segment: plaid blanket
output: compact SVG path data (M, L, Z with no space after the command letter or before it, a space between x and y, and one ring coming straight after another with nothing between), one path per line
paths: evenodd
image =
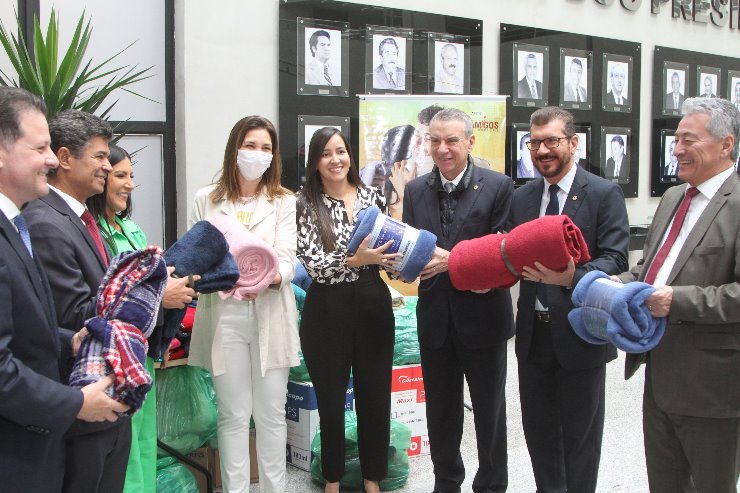
M97 316L87 320L85 325L90 333L82 342L70 376L70 386L81 388L112 373L115 379L114 385L109 390L110 396L130 406L129 415L139 409L152 385L152 379L145 367L147 348L147 338L154 328L167 281L167 271L161 248L151 245L144 249L120 254L113 259L98 291L97 304Z

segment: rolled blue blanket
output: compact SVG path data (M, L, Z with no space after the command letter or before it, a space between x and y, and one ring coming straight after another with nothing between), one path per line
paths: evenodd
M624 284L612 281L607 274L599 271L593 271L586 274L573 289L572 300L576 307L567 315L570 323L577 335L590 344L603 344L610 342L620 349L628 353L644 353L654 348L662 337L667 322L666 317L653 317L645 304L646 299L656 290L653 286L642 282L635 282Z
M426 264L430 261L436 246L437 236L425 230L419 230L381 213L377 206L370 206L359 213L347 247L348 253L354 254L361 243L367 235L371 234L370 248L376 248L393 239L393 244L383 253L402 253L396 260L398 261L397 268L402 279L409 281L416 279Z

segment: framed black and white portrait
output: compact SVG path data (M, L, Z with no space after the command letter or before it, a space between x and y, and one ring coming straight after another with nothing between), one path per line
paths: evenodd
M549 47L544 46L514 43L513 47L514 53L513 59L515 76L513 80L512 95L512 104L516 106L543 107L548 105L549 59Z
M589 170L591 159L591 127L583 125L578 125L575 127L578 140L578 145L575 154L575 163L587 170Z
M631 129L626 127L601 127L601 157L600 161L601 175L605 178L621 184L629 183L631 179L631 169L629 151L630 147Z
M659 172L660 182L667 183L675 183L679 181L678 176L678 159L674 154L675 144L675 130L661 130L661 151L660 168Z
M701 97L715 98L720 97L719 93L721 80L721 69L717 68L697 65L696 96Z
M631 112L633 100L632 93L632 56L608 54L604 53L602 57L603 68L602 89L602 106L603 110L613 112Z
M297 18L297 91L299 95L349 96L349 24L344 22L303 18Z
M531 137L529 129L529 124L519 123L514 123L512 126L511 154L511 178L518 184L523 184L527 181L541 176L537 169L534 165L527 144Z
M740 110L740 71L728 70L727 87L727 99L731 102Z
M663 102L662 109L664 115L673 116L681 116L680 112L683 102L686 98L687 88L687 78L689 71L689 65L675 62L665 61L663 68Z
M365 83L365 91L369 94L387 93L410 94L411 89L413 29L392 28L367 25L366 30Z
M301 186L305 181L305 172L307 161L310 141L314 133L318 130L324 127L332 127L338 129L349 139L350 137L350 120L348 117L334 116L324 116L298 115L298 146L299 182Z
M561 49L560 64L561 73L560 84L560 106L569 109L591 110L592 106L592 52L588 51L568 49Z
M469 55L470 37L440 33L428 33L428 60L430 87L430 93L443 94L470 94Z

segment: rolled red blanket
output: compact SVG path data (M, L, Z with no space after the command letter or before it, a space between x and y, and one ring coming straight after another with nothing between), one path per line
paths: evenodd
M560 271L566 268L571 257L576 265L589 261L591 257L581 231L567 215L550 215L519 225L509 233L493 234L474 239L462 241L452 249L448 261L448 269L452 285L459 290L476 290L511 287L519 281L523 266L533 266L536 260L548 268Z

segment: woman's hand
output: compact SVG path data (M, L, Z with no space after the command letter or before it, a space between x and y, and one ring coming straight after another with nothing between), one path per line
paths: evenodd
M369 248L369 244L371 239L371 235L367 235L358 248L356 253L352 256L346 259L347 266L351 268L357 268L365 265L376 264L390 267L394 267L398 263L394 260L401 254L397 253L386 254L384 253L393 243L393 239L376 248Z

